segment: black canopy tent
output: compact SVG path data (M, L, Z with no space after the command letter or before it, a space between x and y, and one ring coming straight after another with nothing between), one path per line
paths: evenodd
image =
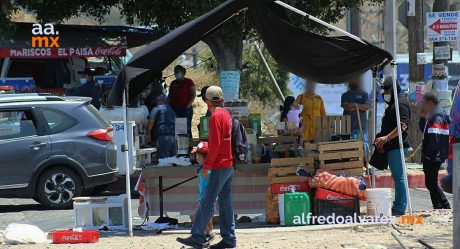
M242 10L248 8L255 23L255 27L267 48L277 62L288 70L302 77L319 82L331 84L342 83L350 80L373 68L381 68L394 59L389 53L369 43L343 36L339 37L328 37L315 34L297 27L291 23L282 10L280 6L276 5L274 0L228 0L209 12L177 28L156 41L148 45L140 51L124 66L111 90L108 101L109 105L124 106L123 118L126 125L126 107L127 99L134 98L150 84L155 78L159 78L162 71L186 50L210 34L227 20ZM129 185L129 171L126 175L127 186ZM131 221L129 227L130 236L132 234ZM397 129L401 135L400 123ZM130 164L126 156L126 165ZM127 187L128 198L130 198L129 191Z
M151 81L146 78L154 78L158 75L183 52L210 34L223 23L243 9L248 8L255 22L256 28L267 48L278 63L299 76L319 82L330 83L340 83L345 82L363 73L371 68L382 65L392 60L392 56L388 52L368 43L364 44L345 36L337 37L325 37L299 28L291 24L284 13L282 8L271 1L229 0L211 11L187 23L172 31L158 40L150 44L133 56L120 73L109 97L109 104L114 105L121 105L123 91L129 88L129 97L132 98L138 95Z

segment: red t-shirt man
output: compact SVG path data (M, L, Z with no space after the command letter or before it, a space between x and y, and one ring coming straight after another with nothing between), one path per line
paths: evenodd
M205 161L203 165L203 169L212 170L229 168L233 166L232 145L231 137L232 123L230 113L225 109L221 107L212 107L212 114L209 123L209 135L208 144L209 150ZM206 90L206 98L211 101L215 101L217 99L223 100L223 95L220 87L212 86Z
M170 84L169 93L170 104L173 109L177 110L181 109L185 109L191 107L196 96L195 83L190 79L185 77L186 70L181 66L176 66L174 70L175 75L176 79Z

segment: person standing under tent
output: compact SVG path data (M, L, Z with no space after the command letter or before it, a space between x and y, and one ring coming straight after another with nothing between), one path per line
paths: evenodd
M192 235L187 238L177 238L176 240L182 244L196 248L202 248L206 243L205 230L209 221L213 216L215 200L218 198L220 222L220 234L222 239L219 243L210 246L211 249L236 248L235 225L231 194L234 171L234 163L232 153L232 120L229 111L223 108L223 93L221 88L216 86L210 86L206 92L207 103L211 105L211 110L209 138L208 145L209 148L207 156L203 164L202 172L203 178L208 178L208 170L212 171L211 172L206 190L196 212L196 217L191 230Z
M162 94L157 97L157 105L153 108L148 117L148 120L146 134L147 139L151 139L151 141L157 145L157 159L171 157L176 155L175 123L176 115L172 108L169 105L169 100L165 94Z
M387 77L382 84L383 97L385 102L388 106L385 110L382 120L380 133L376 135L376 139L374 143L378 152L385 153L395 186L395 201L393 202L392 213L394 215L405 215L408 197L405 188L405 178L403 168L403 163L401 159L398 136L397 120L395 104L395 97L393 93L393 77ZM409 102L408 98L402 92L398 81L397 83L397 88L402 134L402 138L404 150L404 154L407 154L409 147L408 126L411 114Z
M306 89L304 93L299 95L295 101L297 107L301 104L303 108L301 114L300 114L302 121L301 121L303 129L302 134L301 144L304 142L314 142L316 138L316 117L325 116L326 112L324 103L321 97L316 94L316 83L310 81L306 83Z
M431 93L426 93L423 98L421 115L419 123L420 129L423 133L424 136L422 144L422 158L426 187L429 190L431 199L434 209L451 209L450 205L444 193L438 185L438 173L442 163L444 163L448 157L449 149L449 130L450 118L444 110L438 108L439 100L435 94Z
M369 151L368 139L367 122L367 112L370 108L369 99L368 93L362 89L362 84L360 79L358 79L348 82L349 90L341 95L341 106L344 110L342 115L347 115L351 117L351 139L359 139L360 136L364 142L365 146L365 152L368 153ZM357 114L357 110L358 108L361 122L361 128L360 130L359 120ZM362 134L360 133L362 128Z
M190 79L185 77L186 73L186 69L178 64L174 69L175 79L171 84L169 88L169 94L170 104L176 113L178 118L187 118L187 134L192 138L191 126L193 115L193 105L196 95L195 83Z
M99 84L96 84L93 79L95 72L89 68L86 68L82 71L77 72L81 75L80 80L80 86L74 89L67 94L66 95L73 96L88 97L92 97L91 104L98 109L102 106L101 105L102 90Z

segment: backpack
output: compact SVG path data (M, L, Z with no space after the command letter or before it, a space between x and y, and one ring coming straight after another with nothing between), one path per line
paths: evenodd
M247 134L245 130L245 127L240 123L238 119L232 117L232 130L231 134L232 144L232 152L233 158L235 163L245 163L247 159L248 149L248 145Z

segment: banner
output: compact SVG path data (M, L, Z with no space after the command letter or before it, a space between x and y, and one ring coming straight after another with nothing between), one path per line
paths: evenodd
M126 47L82 47L80 48L0 48L0 58L6 58L4 57L13 58L57 58L84 57L82 58L91 57L122 57L126 56Z

